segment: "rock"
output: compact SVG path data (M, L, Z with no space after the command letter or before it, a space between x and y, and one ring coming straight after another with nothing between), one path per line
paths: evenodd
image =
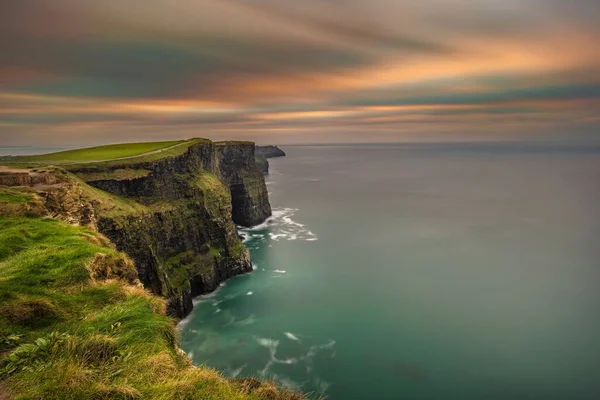
M84 164L66 167L70 173L56 168L43 172L24 170L0 173L0 183L9 186L29 186L36 189L36 196L45 214L78 225L86 225L102 233L120 250L128 254L135 263L140 280L147 289L168 298L168 313L182 319L192 310L192 297L215 290L226 279L252 271L250 256L239 238L235 224L249 226L261 223L272 214L263 175L255 163L255 147L253 142L221 142L199 141L189 147L183 154L151 161L135 162L135 158L125 164L101 165Z
M268 146L256 146L256 153L263 156L268 159L269 158L273 158L286 156L286 153L279 148L279 147L271 145L266 145Z
M257 167L255 161L255 147L253 142L218 142L217 147L217 163L218 175L229 186L232 198L233 214L233 220L236 224L247 227L263 223L271 214L271 209L268 199L268 194L263 174Z

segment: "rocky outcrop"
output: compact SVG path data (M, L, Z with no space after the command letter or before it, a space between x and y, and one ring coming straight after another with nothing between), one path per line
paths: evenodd
M256 146L256 153L263 156L268 159L269 158L273 158L286 156L286 153L278 147L276 146L270 145L266 145L268 146Z
M255 161L257 166L265 176L269 173L269 165L268 158L273 158L286 156L285 152L276 146L270 145L266 146L256 146L255 153Z
M37 183L39 171L23 172L2 181L7 186L30 186L36 189L36 198L42 203L46 214L76 224L89 226L101 232L115 244L118 250L126 252L135 262L141 282L152 292L167 297L169 314L182 318L192 310L192 297L215 290L224 280L253 270L249 254L240 241L235 225L251 226L262 222L272 214L264 179L255 162L253 142L228 142L214 143L207 140L196 140L182 154L151 161L138 161L134 159L112 164L85 164L65 167L70 173L56 169L44 172L44 186Z
M0 166L0 185L5 186L27 186L56 184L56 179L53 174L46 171L33 171L29 169L18 169Z

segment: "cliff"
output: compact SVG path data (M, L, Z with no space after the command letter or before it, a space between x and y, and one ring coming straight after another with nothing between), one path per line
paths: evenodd
M88 226L105 235L119 250L128 254L134 261L142 284L154 293L165 297L168 301L168 314L182 318L192 310L192 297L215 290L220 283L229 278L252 270L249 254L240 241L234 224L249 226L263 222L271 213L265 182L255 163L254 144L250 142L226 142L216 143L203 139L193 139L158 150L136 156L91 163L60 163L64 170L46 167L19 171L7 170L0 174L0 184L11 186L31 186L39 195L39 204L31 205L32 211L41 212L70 223ZM36 158L29 158L26 164L35 166Z
M0 399L95 399L254 400L261 399L284 400L302 400L304 396L278 387L271 382L252 379L227 379L214 369L193 366L185 353L179 349L175 320L166 315L166 300L144 289L138 279L138 272L129 256L116 250L110 241L92 228L108 212L128 214L139 212L142 217L149 209L130 200L122 199L88 186L72 175L54 168L41 171L24 170L16 172L21 183L39 182L33 186L0 186L0 353ZM4 169L3 180L10 174Z
M268 145L266 146L256 146L256 153L263 156L268 159L269 158L273 158L286 156L286 153L278 147L273 145Z

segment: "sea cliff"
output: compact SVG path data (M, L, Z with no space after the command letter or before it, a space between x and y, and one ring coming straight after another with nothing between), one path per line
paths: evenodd
M256 146L255 153L255 161L257 166L262 172L266 176L269 172L269 165L268 158L274 158L286 156L286 153L278 147L271 145L266 146Z
M160 157L155 154L93 163L61 163L60 168L39 166L33 169L0 172L0 185L32 187L43 201L37 205L37 210L70 223L89 226L106 236L119 250L128 254L133 259L144 287L168 300L168 313L179 318L186 316L192 310L192 297L215 290L225 279L252 271L249 254L240 241L235 225L251 226L262 222L272 214L264 179L255 162L255 147L253 142L213 142L203 139L193 139L181 144L177 151ZM35 158L28 163L35 167Z
M49 169L32 178L21 175L26 184L31 178L38 182L34 186L0 186L0 399L64 399L195 400L207 399L220 400L302 400L305 396L276 386L273 382L247 378L229 379L209 367L192 365L191 360L179 347L178 333L174 319L166 315L166 300L143 288L133 261L125 253L117 251L109 240L94 229L98 216L111 209L115 212L133 212L138 206L126 200L114 204L115 198L89 186L63 171Z

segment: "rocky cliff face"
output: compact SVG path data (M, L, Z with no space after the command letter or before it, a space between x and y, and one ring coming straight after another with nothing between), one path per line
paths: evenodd
M263 222L271 213L264 179L254 160L254 144L250 142L231 142L215 143L200 139L179 156L144 162L127 161L106 165L83 165L66 167L75 176L57 170L42 180L49 185L36 185L31 182L33 171L11 178L2 178L6 185L15 180L14 185L31 186L37 189L37 196L47 214L69 222L92 226L111 240L120 251L124 251L134 260L143 284L155 293L167 297L169 313L182 318L192 310L192 297L215 290L221 282L229 278L252 270L249 254L240 241L234 224L249 226Z
M233 214L233 221L237 224L243 226L252 226L260 223L270 216L271 212L266 185L262 172L255 164L255 148L253 142L221 142L216 144L217 156L217 169L219 177L229 186L232 198Z

